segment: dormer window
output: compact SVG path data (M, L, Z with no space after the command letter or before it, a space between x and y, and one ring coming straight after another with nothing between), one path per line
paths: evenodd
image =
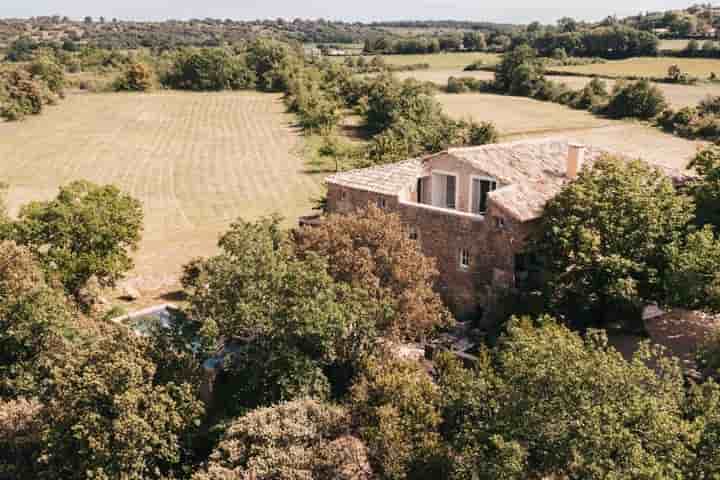
M497 181L493 179L480 177L473 177L471 189L472 193L471 198L471 212L476 215L484 215L487 213L488 197L489 193L497 189Z
M453 209L457 209L457 176L454 174L436 171L432 173L432 202L433 206L442 208Z

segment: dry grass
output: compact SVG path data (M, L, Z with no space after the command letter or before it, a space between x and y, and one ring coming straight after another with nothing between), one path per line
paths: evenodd
M284 109L279 96L254 93L228 93L206 94L174 93L72 95L60 105L22 123L0 123L0 180L11 184L8 198L12 211L27 201L52 197L59 186L76 179L86 179L100 183L114 183L144 203L146 231L137 258L134 284L144 292L171 288L175 284L180 267L192 258L214 253L218 236L237 217L253 218L279 211L290 224L311 209L311 198L319 195L321 178L304 173L303 160L295 154L302 142Z
M690 41L686 39L670 39L666 40L660 40L659 50L669 50L680 51L686 48ZM698 42L702 48L702 46L708 39L698 39ZM719 42L712 42L717 46Z
M662 90L671 106L677 108L696 105L707 96L720 96L720 85L716 84L681 85L658 83L656 85ZM421 81L429 81L441 86L446 86L448 78L452 76L459 77L471 77L484 80L492 80L495 75L491 72L480 71L476 72L465 72L461 70L447 69L449 70L435 70L396 73L399 79L414 78ZM589 77L563 76L548 76L549 79L566 84L569 88L576 89L582 88L593 79ZM609 90L614 85L614 81L606 80Z
M472 118L479 121L493 121L506 140L544 136L567 137L573 140L642 158L653 163L676 168L685 168L688 162L702 143L690 141L664 133L656 129L640 123L610 120L594 116L589 113L570 109L561 105L519 97L472 93L468 94L439 94L438 98L450 115L456 118Z
M713 72L720 74L720 59L679 58L669 57L642 57L591 65L560 67L552 69L590 75L604 75L618 78L631 76L640 77L654 77L658 78L667 76L668 68L673 65L678 65L682 71L701 78L707 78Z
M496 54L473 52L454 52L452 53L422 54L400 55L384 55L383 57L388 64L393 65L405 66L425 63L429 64L432 70L462 69L471 64L479 60L483 60L486 65L493 65L499 62L500 56Z

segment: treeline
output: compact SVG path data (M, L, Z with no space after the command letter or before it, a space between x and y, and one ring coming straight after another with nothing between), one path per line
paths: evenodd
M527 43L537 50L540 56L549 57L555 55L557 51L564 51L566 55L576 57L600 57L610 59L619 59L640 56L654 56L658 55L659 41L654 34L626 26L614 25L615 26L599 27L585 30L568 32L548 32L537 34L530 32L513 37L513 42L516 46L523 43Z
M463 33L451 33L443 35L431 36L398 37L388 36L378 36L367 39L364 44L364 53L369 54L420 54L463 51L501 51L511 43L510 36L494 32L487 35L481 32L472 31Z

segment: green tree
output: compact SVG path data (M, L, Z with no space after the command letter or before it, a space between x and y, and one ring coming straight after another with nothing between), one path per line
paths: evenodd
M165 84L173 88L186 90L207 91L236 90L254 88L256 80L256 76L244 56L238 56L219 48L206 48L202 49L188 49L178 52L168 73L163 80Z
M143 340L130 333L119 329L81 347L69 349L55 360L41 398L44 405L43 417L47 426L44 433L44 476L48 478L80 479L93 478L159 479L167 477L180 466L185 457L189 438L202 414L202 406L189 385L171 383L164 385L154 383L155 366L146 356L146 346Z
M40 360L53 353L62 342L63 334L71 325L70 311L63 295L46 284L42 270L29 250L18 246L12 242L0 242L0 397L31 396L37 395Z
M688 224L693 218L693 204L689 198L678 194L669 178L639 160L628 161L608 156L600 159L590 168L584 169L578 178L547 204L535 247L545 259L547 274L547 297L551 308L566 315L567 320L573 322L602 322L610 312L620 313L627 307L639 307L644 302L667 300L666 293L662 287L669 263L667 247L683 238Z
M477 51L484 51L487 47L486 39L484 34L480 32L465 32L463 39L463 45L466 50Z
M193 476L193 480L223 480L229 478L267 480L287 480L305 478L310 479L369 480L374 477L368 463L366 450L362 442L350 434L350 420L346 411L340 407L320 403L314 400L299 400L267 408L258 409L232 422L210 459L207 468Z
M38 44L29 37L22 36L11 43L6 55L7 60L14 62L24 62L32 60L34 50L38 49Z
M702 309L716 312L720 311L720 240L716 236L709 225L699 231L690 233L687 237L677 241L667 247L667 254L669 262L665 288L668 303L692 309Z
M280 229L279 219L264 219L254 224L238 220L220 240L221 253L211 259L195 261L186 267L183 283L189 295L190 315L202 323L201 332L206 336L241 340L239 349L226 363L228 375L232 378L227 395L233 396L235 407L240 410L310 396L322 398L330 393L330 389L341 392L361 362L374 348L375 339L373 319L377 308L362 290L337 282L329 275L327 263L314 254L301 259L296 256L287 233Z
M690 184L690 190L695 200L697 207L697 223L702 226L708 224L720 229L720 147L716 146L709 146L700 151L690 163L689 168L694 169L697 173L699 177ZM714 108L712 103L705 101L706 109Z
M686 478L695 461L702 466L703 460L695 456L700 431L705 431L701 415L688 415L683 376L679 364L644 344L631 362L609 346L605 333L590 330L585 339L545 317L535 324L527 320L512 322L506 335L495 350L482 353L475 370L465 370L448 355L441 357L437 363L444 416L444 432L453 452L453 479L580 478L588 479L621 478ZM718 386L713 386L700 397L705 401L715 395Z
M664 95L660 89L646 80L641 80L634 83L627 83L620 82L616 84L607 107L606 112L610 117L620 118L633 117L643 119L652 119L661 113L667 104Z
M19 243L31 249L41 261L50 276L57 276L69 294L77 295L93 276L104 286L111 286L133 267L133 262L129 252L137 247L142 232L143 216L141 203L113 186L98 186L86 181L77 181L61 188L57 197L52 201L30 203L21 209L18 221L14 225L14 235Z
M515 95L523 95L527 96L532 95L540 83L544 80L542 63L538 60L536 51L525 43L509 51L504 54L501 61L496 68L495 75L495 86L500 91L509 93Z
M284 91L287 85L286 77L283 73L288 69L293 62L292 59L293 55L290 48L287 44L276 40L264 38L259 38L249 45L247 51L247 62L250 68L254 70L257 81L257 86L260 90L269 91Z
M392 480L446 478L443 446L439 432L441 421L441 392L421 364L415 361L394 359L389 353L386 358L378 358L370 360L352 388L350 403L355 421L369 449L371 462L381 478Z
M330 274L339 282L345 282L363 288L380 307L377 312L381 315L376 321L377 328L385 334L402 338L413 339L426 337L436 329L448 325L451 318L440 297L433 289L439 275L433 260L426 258L422 253L417 242L410 239L398 215L385 212L372 204L356 213L349 215L329 215L319 227L306 227L296 233L297 250L301 256L319 255L327 259Z

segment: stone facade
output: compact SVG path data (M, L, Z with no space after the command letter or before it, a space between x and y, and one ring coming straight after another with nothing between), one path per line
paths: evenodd
M443 209L402 200L395 196L328 184L328 213L348 214L371 204L399 214L403 222L417 238L424 254L436 260L440 276L438 290L454 314L460 319L473 319L489 323L492 318L491 312L498 292L514 286L515 255L522 251L533 224L516 222L491 202L485 216L472 215L466 212ZM468 268L461 267L460 256L463 249L468 250L470 262Z

